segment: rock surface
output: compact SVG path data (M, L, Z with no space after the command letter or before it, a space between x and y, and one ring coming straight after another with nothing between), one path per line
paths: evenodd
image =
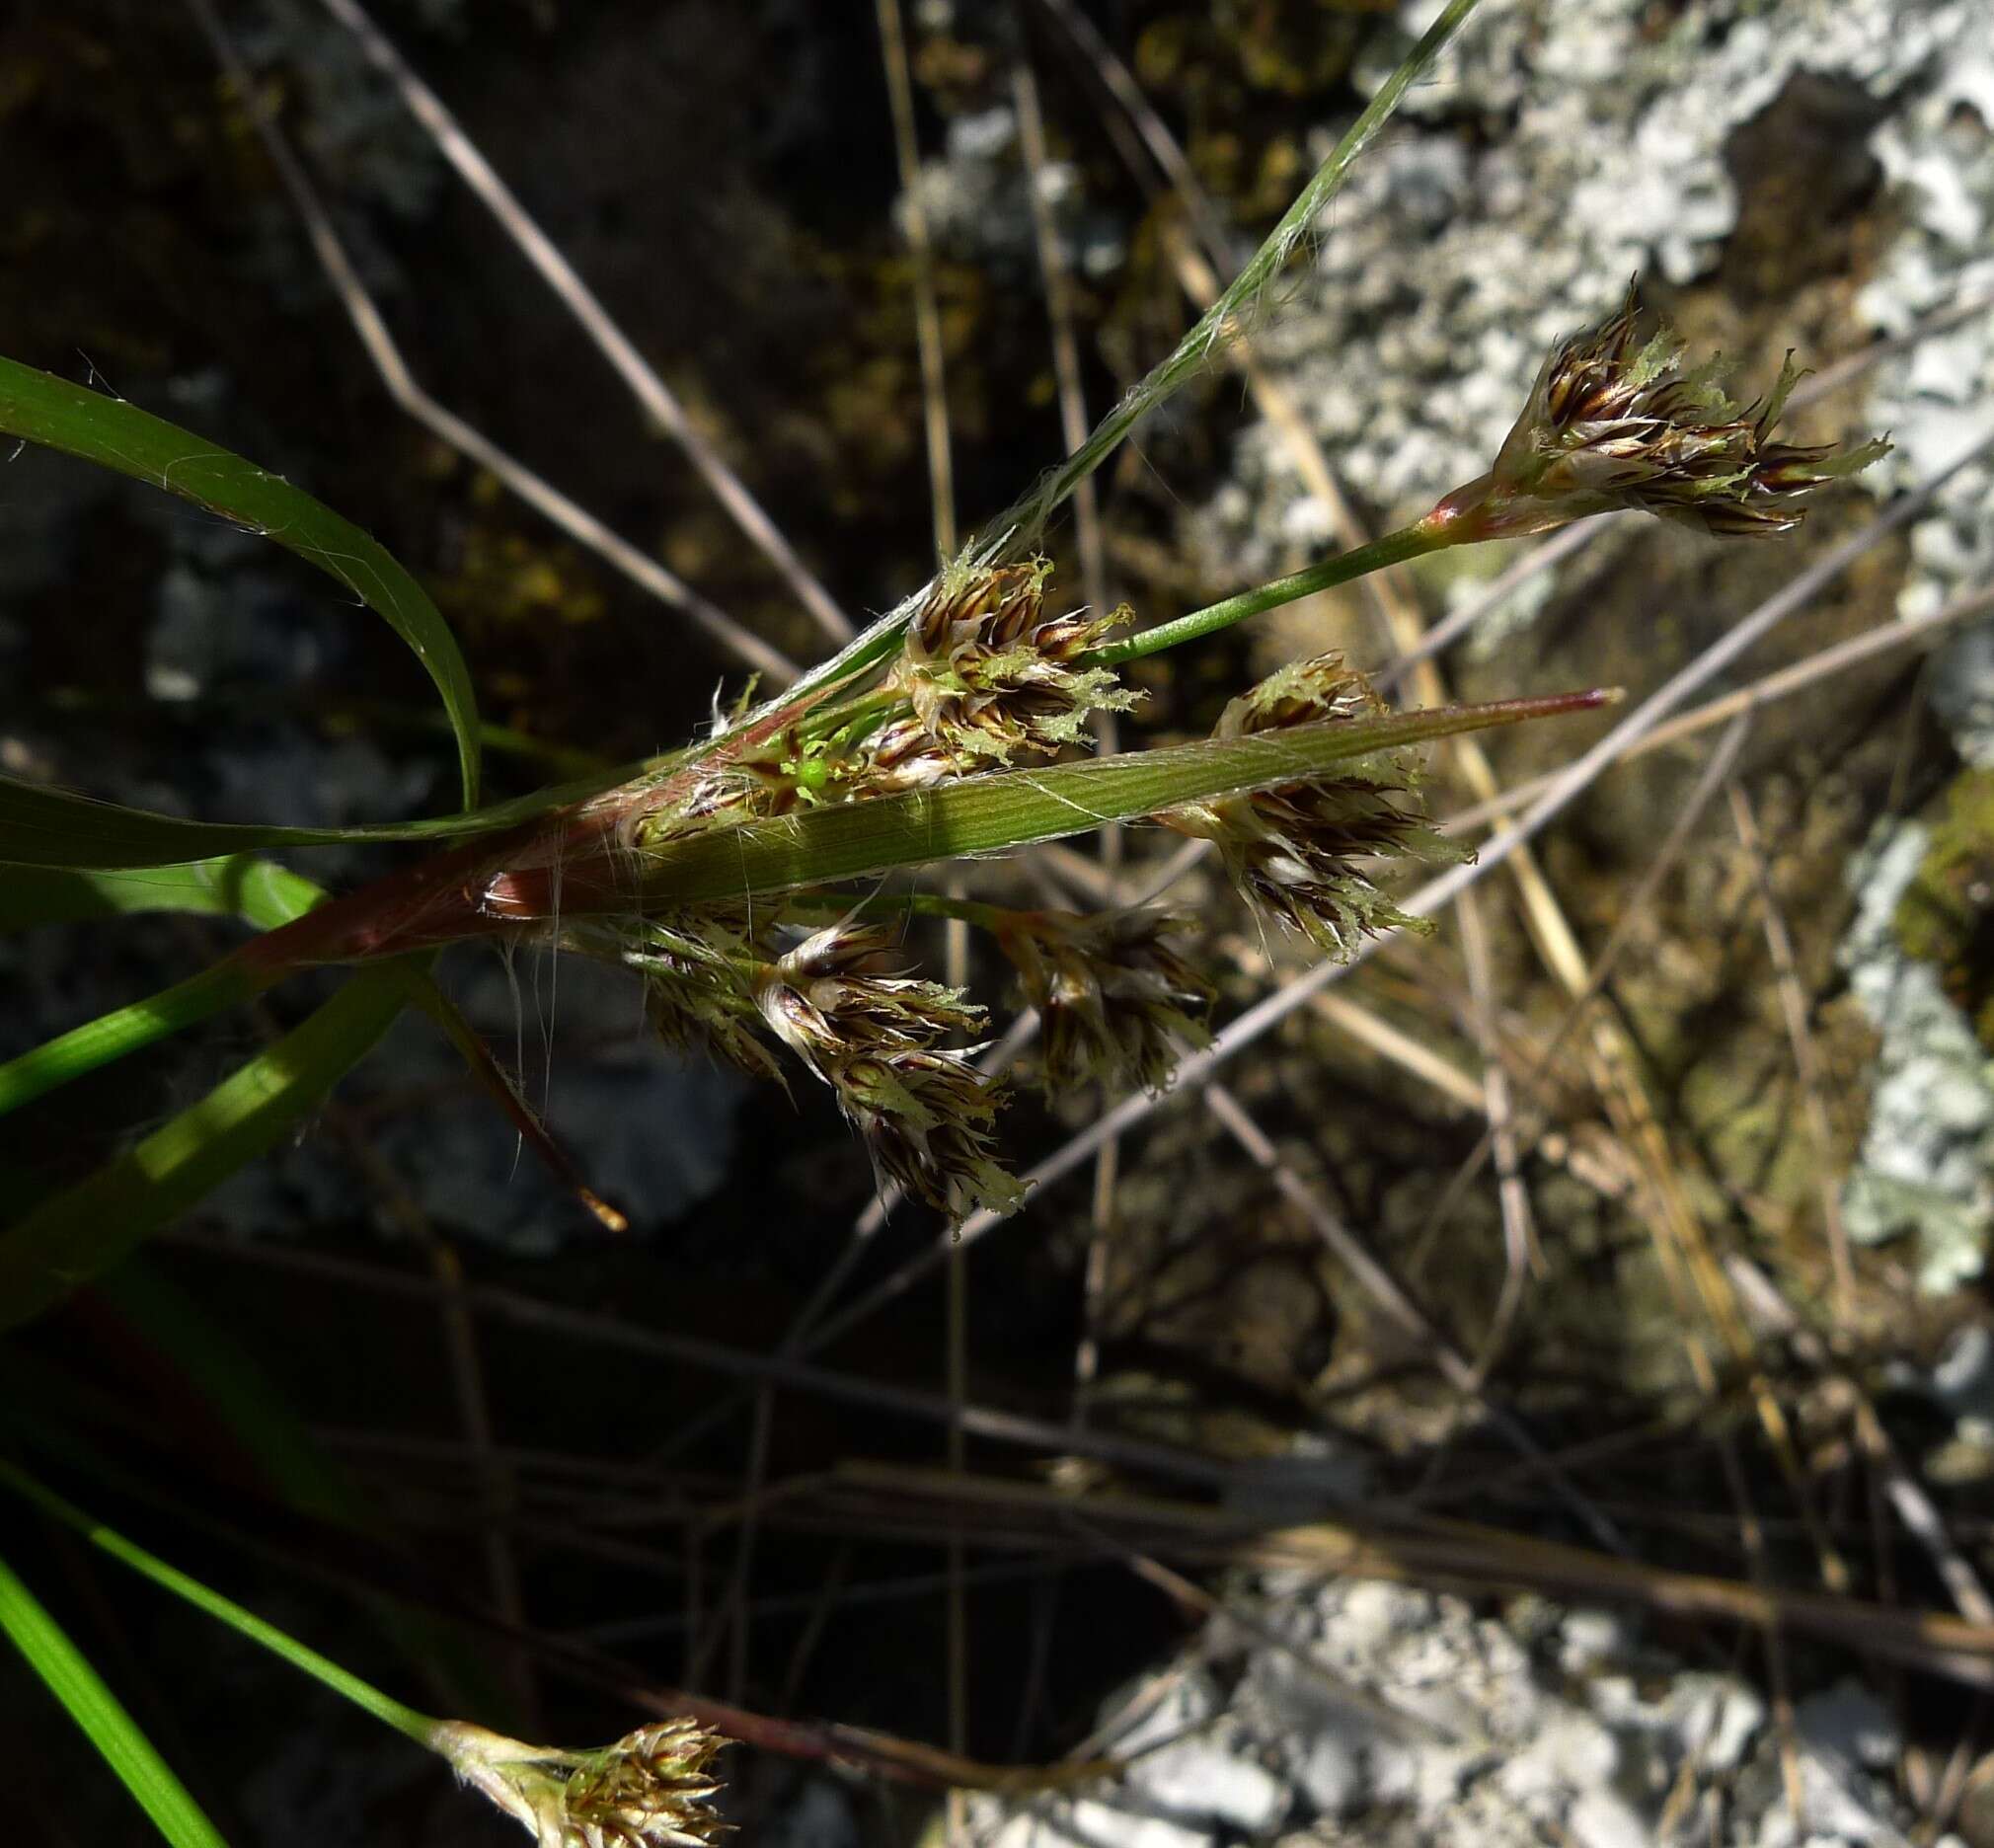
M1846 1681L1798 1702L1792 1738L1803 1802L1798 1818L1789 1810L1777 1736L1761 1695L1739 1675L1695 1668L1645 1643L1620 1617L1524 1598L1495 1616L1458 1598L1379 1581L1345 1581L1315 1592L1264 1582L1283 1650L1256 1642L1230 1659L1182 1666L1153 1690L1109 1703L1137 1711L1110 1747L1129 1762L1121 1785L1010 1810L983 1806L995 1848L1196 1848L1238 1838L1280 1841L1284 1848L1408 1848L1440 1842L1501 1848L1561 1840L1584 1848L1723 1842L1728 1848L1880 1848L1905 1841L1912 1822L1889 1782L1900 1740L1885 1707L1869 1691Z
M1985 229L1994 206L1994 69L1980 9L1969 0L1699 0L1662 10L1643 0L1515 0L1486 7L1405 105L1421 129L1390 135L1359 163L1322 229L1314 267L1256 338L1256 353L1280 371L1346 484L1394 518L1407 517L1487 466L1548 346L1612 306L1635 275L1684 287L1713 271L1739 217L1732 140L1799 81L1813 85L1803 116L1856 194L1862 151L1880 168L1902 226L1859 307L1876 333L1900 333L1921 315L1994 286ZM1894 470L1872 481L1879 491L1952 461L1977 426L1970 410L1994 382L1994 322L1984 315L1878 370L1868 414L1900 444ZM1231 476L1197 522L1206 547L1243 575L1279 572L1310 513L1281 432L1259 423L1240 441ZM1921 571L1933 586L1956 583L1994 557L1994 471L1963 478L1916 536ZM1439 9L1433 0L1410 0L1366 60L1376 82ZM1311 509L1320 539L1329 532L1325 510ZM1321 153L1341 124L1324 124Z

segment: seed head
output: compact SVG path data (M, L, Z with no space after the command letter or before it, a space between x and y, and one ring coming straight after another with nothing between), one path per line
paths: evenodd
M960 775L973 766L965 762L961 754L941 742L920 716L908 715L887 723L869 741L864 781L865 793L882 796L928 788Z
M813 1068L861 1053L882 1053L928 1044L951 1035L971 1033L982 1025L983 1010L961 999L959 992L923 979L868 973L865 969L895 949L895 934L886 924L838 924L812 934L768 967L757 985L757 1001L770 1030Z
M722 1831L708 1805L722 1787L707 1769L726 1741L688 1719L677 1719L643 1728L605 1750L586 1756L569 1779L565 1794L571 1826L590 1848L703 1848Z
M979 1207L1001 1214L1011 1212L1024 1197L1024 1187L993 1158L991 1130L1003 1094L1000 1084L978 1072L967 1052L912 1047L888 1054L863 1054L838 1062L828 1073L847 1115L861 1129L882 1173L946 1216L957 1227Z
M538 1848L705 1848L726 1831L709 1805L722 1786L708 1768L726 1740L686 1718L647 1726L599 1751L577 1753L520 1742L459 1721L436 1726L429 1740L460 1777L531 1832Z
M605 941L618 960L639 970L645 979L647 1017L665 1043L685 1052L703 1051L756 1079L785 1083L778 1056L756 1031L761 1021L749 979L760 959L744 912L724 906L678 916L646 918L638 924L635 941L607 932ZM592 941L584 932L578 940L585 946Z
M1465 850L1423 824L1417 794L1420 771L1413 751L1377 751L1326 776L1170 810L1159 818L1176 829L1215 841L1232 881L1251 905L1340 958L1351 955L1362 938L1397 926L1429 932L1430 922L1410 916L1391 903L1354 861L1366 857L1415 857L1430 860L1460 860ZM1384 703L1361 676L1334 653L1285 666L1226 706L1213 736L1229 739L1301 724L1352 719L1384 711Z
M1111 668L1083 665L1083 657L1131 613L1125 606L1100 618L1078 611L1047 617L1043 611L1043 587L1051 567L1040 559L1027 565L947 573L910 622L895 678L927 736L955 757L1007 761L1019 750L1050 755L1082 738L1090 712L1133 707L1139 695L1121 687Z
M991 1158L989 1130L1002 1094L998 1086L977 1071L966 1051L941 1048L940 1040L979 1030L985 1013L955 990L925 980L868 973L866 968L893 948L893 935L885 926L841 924L816 933L765 968L755 990L757 1003L770 1030L831 1087L847 1116L859 1127L882 1173L959 1224L978 1205L1006 1212L1022 1197L1018 1184Z
M1189 920L1150 910L1127 910L1084 916L1041 912L1012 913L998 933L999 945L1017 968L1027 997L1041 1016L1044 1079L1055 1090L1073 1089L1091 1081L1159 1093L1170 1085L1183 1045L1202 1045L1208 1038L1202 1019L1215 993L1169 942L1191 928Z
M1592 513L1632 507L1695 524L1721 536L1773 534L1791 529L1804 517L1799 499L1826 481L1858 472L1888 451L1889 443L1876 439L1839 454L1833 445L1800 446L1772 441L1772 433L1800 374L1789 351L1771 393L1746 407L1732 403L1719 384L1720 362L1684 369L1684 346L1664 330L1637 345L1633 289L1622 308L1610 321L1565 341L1547 359L1490 473L1446 498L1435 512L1445 519L1467 521L1474 537L1508 537L1543 531Z

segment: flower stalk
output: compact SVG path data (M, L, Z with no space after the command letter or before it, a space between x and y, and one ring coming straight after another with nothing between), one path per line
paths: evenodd
M1142 657L1208 637L1256 615L1460 542L1462 536L1448 519L1430 513L1419 521L1304 569L1096 650L1090 659L1108 665Z
M1523 410L1488 472L1445 496L1421 518L1371 542L1095 651L1090 659L1110 666L1201 639L1267 610L1456 545L1542 533L1594 513L1637 509L1698 526L1716 536L1771 536L1801 524L1808 492L1864 470L1889 450L1888 441L1875 438L1843 451L1832 445L1795 445L1772 440L1788 398L1801 377L1790 351L1770 392L1743 408L1721 389L1722 361L1686 366L1683 345L1664 329L1638 343L1638 309L1632 288L1616 316L1562 343L1546 359Z

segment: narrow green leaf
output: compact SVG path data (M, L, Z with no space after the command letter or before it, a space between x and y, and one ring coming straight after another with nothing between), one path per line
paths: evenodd
M626 768L464 813L406 821L336 827L301 827L201 822L104 802L64 790L0 776L0 864L57 869L142 870L282 847L451 840L502 829L612 787L633 772Z
M987 524L963 555L982 564L1022 558L1036 542L1051 514L1126 438L1135 426L1190 380L1218 366L1234 342L1260 319L1269 286L1342 189L1355 161L1380 133L1405 97L1469 19L1481 0L1448 0L1421 38L1376 92L1250 260L1179 344L1102 417L1079 448L1038 478L1013 505ZM852 676L892 653L911 613L926 593L926 586L857 636L837 655L813 668L780 697L791 699Z
M159 910L241 916L267 930L286 923L323 901L327 893L312 882L256 856L240 855L184 866L149 867L126 873L23 869L10 877L0 898L0 925L17 921L17 909L36 922ZM161 992L102 1015L0 1064L0 1116L4 1116L51 1090L250 999L263 984L226 960Z
M240 1343L233 1328L215 1319L142 1249L91 1286L93 1302L119 1320L139 1372L174 1373L214 1411L228 1436L259 1468L272 1494L314 1521L363 1534L395 1553L407 1552L406 1540L300 1419L281 1386ZM119 1496L136 1497L232 1545L255 1545L202 1499L200 1469L174 1475L175 1494L130 1469L124 1446L145 1408L103 1391L96 1379L43 1358L29 1343L0 1341L0 1455L10 1437ZM362 1601L387 1643L432 1685L444 1712L480 1714L501 1730L516 1728L515 1697L461 1622L391 1593L362 1592ZM201 1437L177 1420L168 1424L147 1417L142 1439L165 1453ZM38 1193L33 1177L0 1166L0 1188L30 1198ZM100 1447L100 1432L108 1432L121 1460Z
M675 904L756 895L873 876L899 868L1015 848L1159 812L1170 808L1322 774L1372 753L1457 733L1596 707L1611 696L1590 692L1292 727L1224 742L1210 740L1031 770L998 772L885 799L827 808L707 833L647 850L643 895L652 903Z
M279 1384L239 1340L233 1328L213 1315L141 1249L93 1285L93 1296L123 1323L135 1355L178 1376L212 1409L223 1427L284 1502L316 1520L363 1534L400 1551L405 1542L338 1460L324 1450ZM502 1729L514 1724L513 1695L458 1625L422 1607L373 1593L364 1602L387 1642L437 1688L447 1712L478 1712ZM52 1370L46 1382L15 1399L32 1442L69 1467L81 1466L99 1481L115 1484L117 1476L85 1434L51 1415L73 1409L76 1376ZM21 1362L26 1344L0 1345L0 1362ZM183 1518L207 1522L205 1510L168 1502ZM199 1479L183 1478L181 1488L197 1495ZM240 1539L223 1523L208 1521L209 1529Z
M64 790L0 777L0 858L17 865L60 869L139 869L197 861L277 846L325 844L340 841L345 829L265 827L187 820L104 802Z
M174 1220L227 1176L275 1145L380 1039L412 994L409 969L389 962L358 975L282 1040L236 1071L203 1099L77 1185L40 1202L0 1234L0 1329L28 1320L115 1264L143 1238Z
M227 1848L222 1837L85 1656L4 1560L0 1558L0 1626L123 1784L165 1840L178 1848Z
M48 1092L251 999L264 985L236 962L224 961L163 991L108 1013L60 1035L0 1065L0 1117Z
M10 872L0 886L0 930L159 911L242 917L262 929L275 928L308 910L327 895L316 884L255 855L239 854L191 864L148 866L117 872L26 867Z
M416 579L373 538L283 479L135 407L11 360L0 359L0 431L66 452L173 493L257 531L323 571L380 614L417 654L440 694L457 739L465 807L475 806L479 791L478 715L468 669L449 627Z
M388 1726L430 1749L437 1722L386 1694L243 1606L174 1567L55 1494L22 1470L0 1458L0 1483L126 1567L270 1652Z
M1035 541L1052 511L1105 461L1138 424L1184 384L1215 367L1232 345L1263 319L1265 293L1341 190L1354 164L1394 115L1405 96L1464 25L1481 0L1448 0L1421 38L1370 99L1253 256L1173 350L1102 418L1084 442L984 529L1013 558Z
M132 872L276 848L345 844L450 841L505 829L605 792L642 775L657 775L685 754L674 751L461 813L400 821L321 828L200 822L104 802L68 791L0 775L0 864L56 869L96 869ZM0 925L12 919L13 907L0 897Z

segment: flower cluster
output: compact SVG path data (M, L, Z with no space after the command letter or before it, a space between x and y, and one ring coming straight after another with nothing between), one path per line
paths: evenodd
M972 1037L983 1025L985 1012L949 987L877 968L894 951L895 930L882 923L843 923L815 931L784 953L768 942L781 920L773 915L752 931L744 911L720 907L569 935L575 948L614 958L644 975L650 1021L667 1042L686 1051L704 1050L755 1078L786 1083L778 1046L787 1048L832 1090L884 1175L958 1223L980 1205L1006 1210L1023 1197L1017 1183L990 1157L990 1131L1003 1093L977 1070L968 1051L944 1042Z
M601 1750L579 1753L527 1744L459 1721L436 1726L429 1741L463 1780L527 1828L538 1848L705 1848L727 1830L710 1806L722 1786L708 1768L727 1740L683 1717L647 1726Z
M814 735L802 721L788 726L752 749L726 755L704 770L687 797L668 813L649 818L642 839L652 845L713 824L773 817L820 804L886 792L874 776L871 749L854 749L836 735Z
M1209 1037L1202 1022L1215 993L1171 942L1190 930L1189 921L1158 911L1135 909L1084 916L1042 911L1009 913L996 933L999 946L1018 970L1025 995L1040 1016L1045 1083L1057 1091L1097 1081L1112 1087L1138 1086L1155 1094L1169 1086L1183 1045L1202 1045Z
M721 1786L707 1769L726 1741L685 1718L647 1726L607 1749L585 1756L569 1778L565 1795L570 1821L589 1848L658 1848L665 1844L695 1848L712 1841L721 1830L708 1805Z
M786 1084L779 1058L755 1030L761 1023L750 989L750 973L762 959L744 912L714 906L691 916L643 919L634 941L618 946L619 959L644 974L648 1019L664 1043L686 1052L704 1050L753 1078Z
M1047 617L1042 596L1051 567L1040 559L1022 566L946 572L910 621L895 683L906 693L917 728L945 753L1006 763L1019 751L1050 754L1082 740L1090 712L1130 709L1140 696L1121 687L1111 668L1086 664L1086 656L1132 614L1125 605L1103 617L1077 611Z
M959 1224L977 1206L1006 1212L1023 1196L1019 1185L990 1155L990 1130L1002 1093L996 1083L977 1071L967 1050L944 1049L941 1040L979 1029L985 1014L955 990L925 980L866 972L894 943L884 926L841 924L819 931L762 969L755 983L755 999L767 1027L832 1088L846 1116L860 1128L882 1174Z
M722 821L775 817L821 804L872 799L937 785L1028 752L1047 756L1083 740L1090 713L1132 708L1139 695L1120 686L1112 669L1086 661L1111 629L1130 618L1126 606L1099 619L1079 610L1049 617L1042 608L1050 565L1043 560L1009 568L959 567L946 572L911 619L891 670L872 692L851 703L806 712L746 747L719 753L672 812L648 818L642 840L662 841Z
M1827 481L1862 470L1888 450L1887 441L1869 441L1848 451L1776 442L1771 437L1799 375L1789 353L1770 394L1740 408L1719 387L1720 362L1684 369L1684 346L1665 331L1638 344L1633 291L1616 317L1560 345L1543 365L1523 411L1487 474L1446 498L1431 516L1458 528L1458 538L1508 537L1540 532L1598 511L1635 508L1693 523L1716 535L1765 535L1790 530L1804 516L1797 499Z
M720 903L567 930L567 939L640 969L656 1030L676 1046L702 1046L754 1077L782 1080L785 1047L830 1088L883 1176L959 1224L978 1207L1008 1211L1022 1192L991 1153L1001 1089L971 1062L985 1014L956 990L882 966L894 946L890 926L847 921L795 942L778 931L852 901L829 884L770 889L762 909ZM673 775L671 799L652 801L617 844L638 854L685 834L930 789L1082 743L1090 715L1135 704L1103 658L1104 639L1129 612L1046 614L1047 563L947 570L893 641L884 636L843 671L752 714L743 702ZM1874 457L1878 444L1842 456L1771 440L1795 374L1789 365L1765 403L1740 411L1663 336L1638 344L1632 300L1619 317L1555 351L1491 471L1381 548L1371 565L1470 540L1542 529L1601 508L1635 506L1695 520L1714 532L1776 531L1795 522L1794 497ZM1154 819L1216 844L1231 880L1254 910L1341 958L1391 928L1431 929L1378 889L1373 863L1382 859L1460 860L1465 851L1425 824L1416 750L1368 749L1351 734L1342 747L1289 758L1337 768L1163 808ZM1143 910L1077 916L935 897L909 899L905 913L956 916L990 931L1041 1020L1045 1085L1168 1087L1185 1046L1202 1043L1213 991L1181 951L1183 922ZM1330 653L1280 669L1225 707L1212 742L1378 719L1386 707L1362 675ZM1204 631L1238 613L1217 604L1163 628ZM1536 702L1543 714L1600 704L1596 691ZM876 895L855 910L880 917L887 904Z
M1460 860L1461 847L1423 825L1417 799L1419 768L1411 751L1382 751L1354 760L1338 773L1171 809L1159 818L1180 831L1214 841L1236 886L1251 905L1337 956L1349 956L1362 938L1393 927L1432 928L1392 904L1356 862L1369 856ZM1213 737L1230 739L1300 725L1352 720L1381 713L1385 706L1368 682L1334 653L1289 664L1227 705Z
M674 1045L705 1048L752 1076L781 1080L784 1047L830 1088L885 1177L959 1225L975 1209L1010 1210L1023 1193L992 1155L992 1128L1003 1092L971 1060L986 1016L958 991L893 969L897 925L850 918L781 948L784 913L808 915L833 893L803 893L760 915L723 903L595 927L571 925L569 942L620 960L645 975L652 1024ZM1167 809L1160 820L1214 842L1248 902L1334 953L1347 956L1363 936L1414 921L1379 892L1361 863L1378 856L1459 857L1457 848L1422 825L1415 797L1419 769L1412 752L1384 750L1353 758L1336 772ZM1041 1018L1044 1083L1054 1091L1094 1083L1166 1089L1185 1046L1202 1044L1213 991L1180 949L1186 921L1143 909L1085 916L950 901L992 934ZM1215 740L1376 717L1384 703L1338 655L1327 654L1279 670L1224 709ZM928 640L978 633L993 643L1051 633L1076 660L1095 630L1074 618L1048 625L1037 616L1038 569L984 576L925 612ZM864 734L887 776L953 754L906 709L866 696L852 732L884 709L894 717ZM880 746L904 730L920 736L904 759ZM979 711L1035 714L992 697ZM1048 748L1050 738L1020 731L1011 741Z

